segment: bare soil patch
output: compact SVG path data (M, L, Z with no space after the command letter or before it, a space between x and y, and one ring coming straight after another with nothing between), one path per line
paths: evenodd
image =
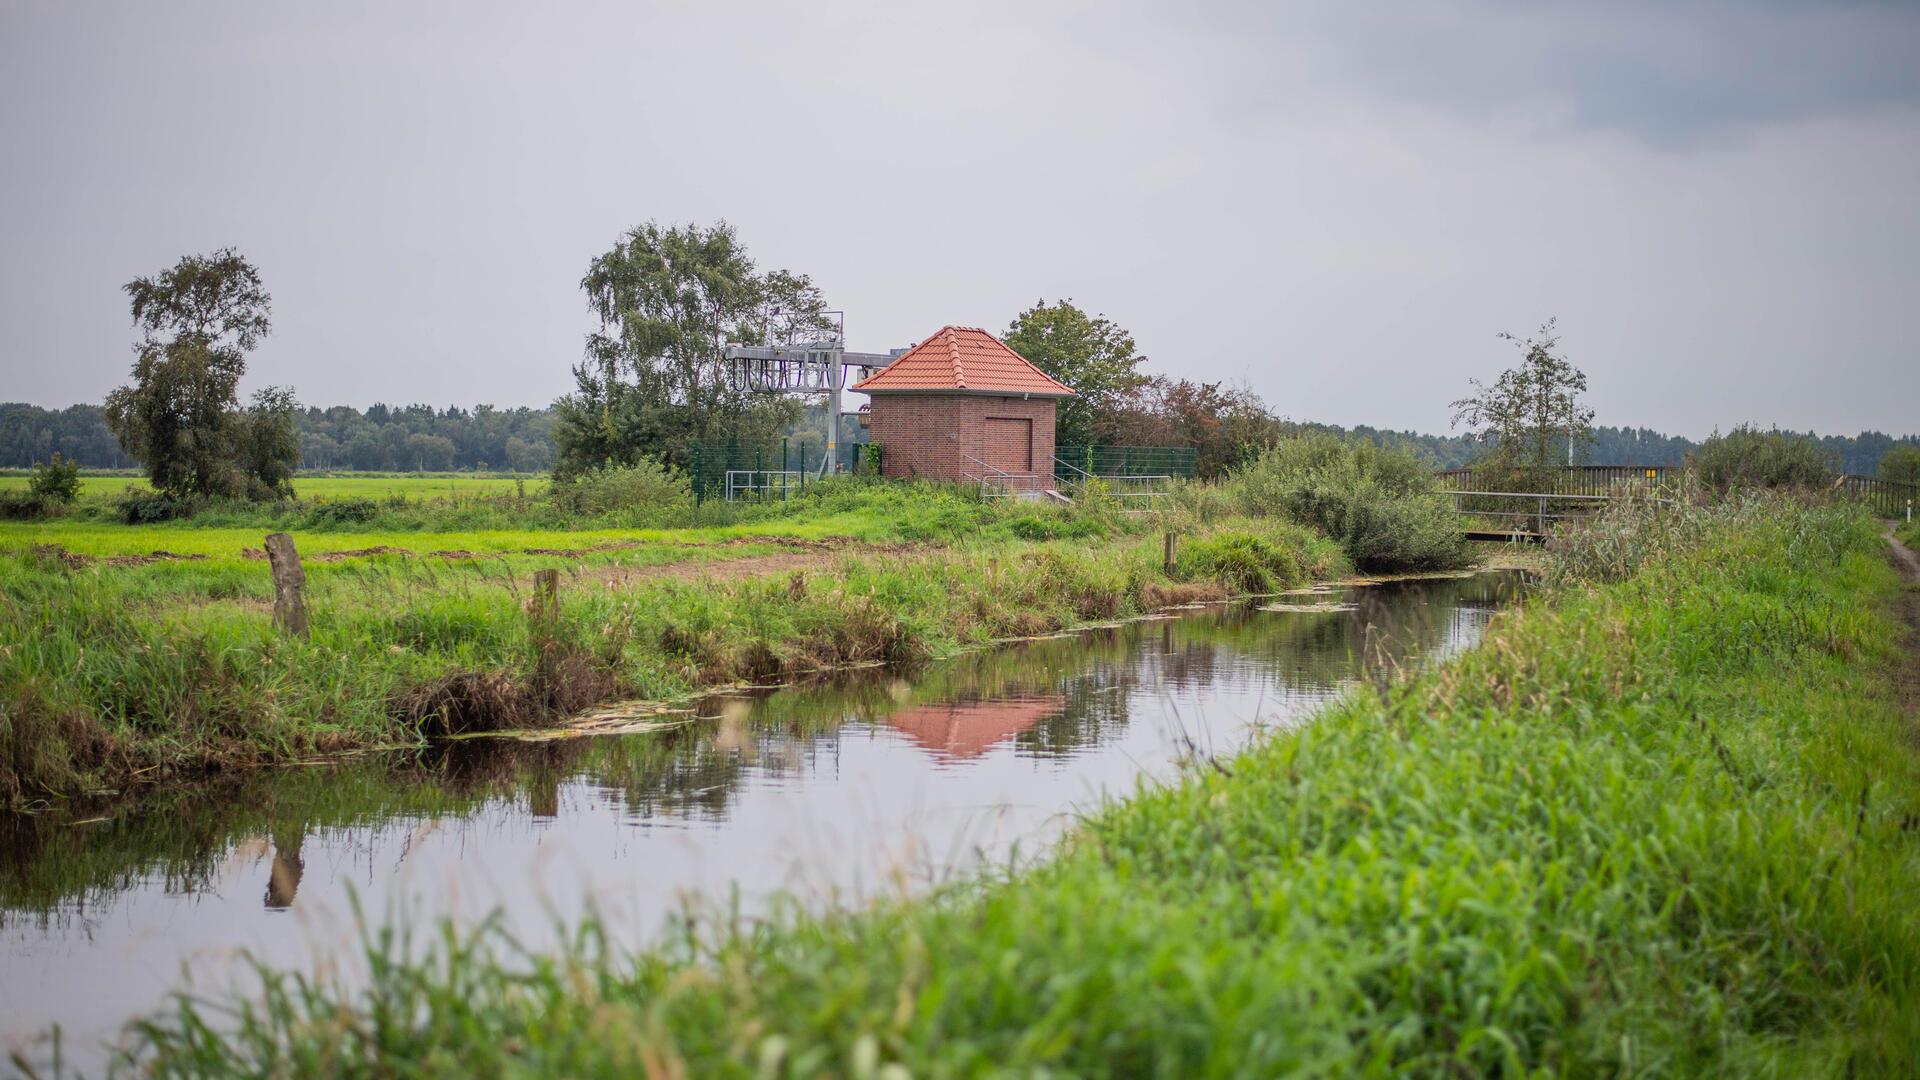
M116 567L149 565L157 562L174 561L204 561L209 557L203 554L185 554L159 550L143 555L132 554L101 557L72 552L57 544L38 544L33 547L34 554L43 558L55 559L70 569L84 569L102 565Z

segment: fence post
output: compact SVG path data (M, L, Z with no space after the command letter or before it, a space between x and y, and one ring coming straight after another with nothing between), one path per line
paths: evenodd
M533 592L529 613L535 639L543 643L552 637L558 622L558 572L555 568L535 571L533 579Z
M1537 515L1537 534L1543 538L1547 535L1546 520L1546 499L1543 494L1538 500Z
M275 587L274 625L289 636L308 637L308 620L304 597L304 573L292 537L285 532L266 535L264 543Z
M1164 572L1171 576L1176 569L1177 561L1178 538L1176 533L1170 530L1164 533L1163 542L1163 566Z

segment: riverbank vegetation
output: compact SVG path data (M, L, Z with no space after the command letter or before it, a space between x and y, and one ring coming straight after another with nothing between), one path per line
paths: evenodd
M392 928L369 932L370 981L361 991L278 973L233 1015L195 1001L141 1027L140 1060L164 1074L465 1070L489 1072L913 1075L990 1071L1180 1075L1502 1072L1893 1075L1920 1053L1920 918L1907 900L1920 876L1920 761L1885 672L1896 656L1895 579L1876 525L1855 509L1746 497L1613 528L1648 545L1623 576L1563 546L1556 592L1497 620L1482 646L1446 668L1391 687L1362 689L1306 726L1093 814L1043 865L850 915L788 914L766 925L695 925L664 950L630 956L586 923L559 956L524 957L493 933L415 940Z
M1306 466L1277 450L1275 459L1228 481L1184 485L1150 514L1130 514L1094 485L1069 506L982 498L976 489L846 478L819 483L784 504L693 503L677 476L653 466L594 471L546 490L406 501L358 499L206 504L190 517L131 526L100 512L0 526L0 796L16 809L87 789L468 731L549 723L601 698L672 699L709 686L777 678L849 664L910 660L1233 593L1274 591L1352 572L1466 566L1472 556L1456 539L1444 553L1361 546L1362 533L1273 501L1271 485ZM291 639L273 629L271 578L260 548L265 531L293 531L306 561L312 636ZM557 623L537 629L525 613L531 574L543 568L565 573ZM1387 498L1371 487L1384 460L1409 477L1426 476L1411 457L1366 450L1373 472L1344 472L1366 506ZM1444 526L1445 506L1429 495L1413 498L1430 532ZM1169 567L1161 533L1183 538Z

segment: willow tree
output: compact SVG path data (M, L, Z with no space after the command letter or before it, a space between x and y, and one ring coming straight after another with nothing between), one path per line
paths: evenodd
M781 270L761 272L729 224L668 226L650 222L622 233L610 250L592 260L580 284L599 326L587 336L584 360L575 367L576 391L559 400L553 436L559 451L558 471L567 474L606 464L631 463L645 456L683 465L692 442L714 437L764 438L787 428L798 416L796 402L754 394L734 384L723 358L728 342L752 344L795 340L830 328L822 295L806 276Z
M1593 411L1579 400L1588 388L1585 374L1559 354L1555 319L1550 319L1530 338L1502 332L1498 337L1513 344L1523 355L1518 365L1503 372L1491 386L1471 379L1473 393L1452 403L1454 427L1467 426L1469 438L1487 448L1486 465L1529 480L1544 478L1563 458L1570 464L1577 449L1590 440Z

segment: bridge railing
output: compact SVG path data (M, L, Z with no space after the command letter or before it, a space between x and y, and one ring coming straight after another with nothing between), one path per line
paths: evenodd
M1615 496L1610 495L1531 492L1501 492L1448 490L1441 493L1452 497L1454 511L1461 517L1463 530L1471 537L1485 539L1506 537L1519 540L1542 541L1548 537L1554 525L1571 520L1583 520L1595 513Z
M1624 489L1652 487L1678 480L1684 473L1683 466L1599 465L1556 466L1550 474L1551 494L1570 495L1607 495ZM1484 492L1498 490L1504 474L1495 470L1486 470L1470 466L1438 471L1436 475L1443 485L1452 490Z
M1904 518L1910 509L1920 513L1920 484L1909 483L1847 474L1836 479L1835 488L1866 503L1881 517Z
M1579 465L1556 467L1550 474L1533 476L1531 484L1546 479L1549 491L1533 493L1557 496L1602 496L1655 489L1679 482L1687 473L1686 467L1670 465ZM1835 478L1832 487L1835 491L1866 503L1875 513L1887 517L1904 517L1910 504L1920 511L1920 484L1847 474ZM1497 492L1505 474L1499 471L1466 467L1436 471L1436 477L1449 491L1484 494Z

